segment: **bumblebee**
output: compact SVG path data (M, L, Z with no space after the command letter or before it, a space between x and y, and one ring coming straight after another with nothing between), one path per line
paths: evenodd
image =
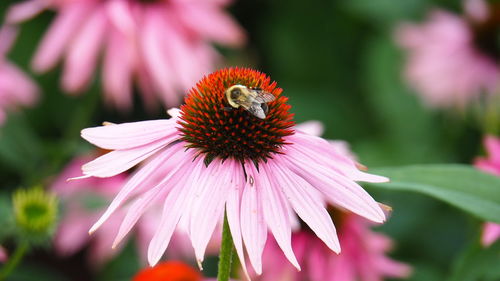
M268 112L268 107L267 103L276 99L274 95L259 88L251 88L241 85L233 85L226 90L225 93L227 99L232 108L237 108L242 107L253 115L261 119L265 119Z

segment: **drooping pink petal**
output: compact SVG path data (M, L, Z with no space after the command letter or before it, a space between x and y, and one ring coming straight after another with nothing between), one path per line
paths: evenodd
M56 232L55 238L54 242L56 251L61 255L71 255L75 253L79 250L88 242L90 238L87 231L92 222L94 218L89 216L83 216L75 211L71 211L70 213L66 214L64 218L60 223Z
M293 252L291 244L291 225L285 198L281 190L272 185L268 178L272 176L267 173L267 169L263 167L260 172L259 181L261 186L262 204L263 213L265 221L276 240L279 246L283 251L288 260L300 271L300 266Z
M325 244L334 252L340 252L340 244L337 237L335 228L329 215L324 206L313 200L313 195L309 192L315 189L303 179L291 172L286 173L282 170L283 168L270 163L269 168L273 170L273 174L276 176L275 183L276 186L283 186L283 191L288 198L292 206L302 220L308 224L308 225Z
M106 211L92 227L89 231L91 233L98 229L130 196L133 192L137 189L149 178L151 178L164 161L166 161L178 151L173 148L173 149L162 152L159 153L153 160L146 164L131 177L110 204Z
M177 132L174 127L175 123L170 120L160 120L144 121L103 126L88 128L81 131L81 137L95 145L104 149L120 149L120 150L133 148L148 144L163 138L167 138Z
M164 198L164 196L170 192L173 185L171 182L177 182L185 178L186 170L188 162L184 162L179 165L170 171L169 172L164 179L163 179L153 187L139 197L130 207L127 211L127 213L121 225L118 233L113 243L114 246L118 244L138 221L139 219L154 202Z
M31 0L23 2L14 4L8 8L5 18L5 22L8 24L18 24L34 17L41 12L46 9L50 1L44 0Z
M328 269L331 265L329 263L330 259L325 256L325 248L321 244L317 243L311 243L307 238L307 234L306 237L303 237L303 246L308 253L308 258L305 262L307 267L307 271L310 280L321 280L331 278L328 274ZM299 232L297 236L301 234ZM293 237L296 239L299 237Z
M298 157L288 159L283 157L287 166L301 177L323 193L331 203L353 212L375 222L381 222L385 221L385 215L380 207L374 199L360 186L353 181L319 165L312 167L304 166L305 161Z
M231 176L229 168L232 165L229 163L216 162L211 165L214 169L207 168L206 172L210 174L198 183L198 192L194 194L194 198L190 202L191 207L190 220L190 236L197 260L202 263L206 248L217 224L222 220L227 193L230 187L225 183L229 182Z
M38 97L40 91L37 85L24 73L20 69L13 65L7 62L2 62L4 63L0 63L0 88L2 91L2 101L0 101L0 104L7 103L14 106L18 104L21 105L33 105L37 101Z
M150 13L155 11L150 11L150 9L145 9L143 32L142 31L141 45L142 55L145 65L155 84L161 92L163 101L167 104L175 103L176 96L174 87L175 83L172 79L174 75L171 69L170 62L163 51L161 39L162 37L161 31L162 26L158 23L154 17L150 17Z
M93 75L94 75L99 51L105 35L107 21L103 11L98 10L89 15L78 33L71 43L67 52L62 80L62 86L65 91L72 92L82 92L89 83Z
M327 271L327 275L329 276L329 281L356 281L356 273L353 266L352 267L349 259L339 254L338 258L334 259L330 264Z
M168 138L162 139L149 144L138 147L122 150L114 150L82 166L82 171L85 176L108 177L116 175L129 169L156 153L168 144L172 142L175 139Z
M0 63L2 63L7 53L11 48L17 36L18 32L16 27L8 25L4 25L0 27Z
M114 27L118 29L121 33L130 39L135 36L137 26L134 17L132 9L130 2L118 0L111 0L106 3L106 12L109 17L110 22L112 23Z
M106 96L106 101L122 110L127 110L131 108L132 104L132 81L133 69L135 66L135 60L133 46L128 40L125 35L120 32L116 31L110 34L107 39L107 43L106 52L104 56L103 71L103 85Z
M170 190L163 187L167 186L167 183L162 183L149 190L131 204L124 219L123 220L119 228L118 234L116 236L111 247L115 248L123 239L137 222L142 215L146 212L148 207L158 198L156 197L161 197Z
M341 153L337 152L337 148L332 146L328 141L318 137L304 134L298 131L296 134L290 137L290 141L294 143L301 143L302 146L290 147L292 150L299 151L311 158L317 159L318 162L323 163L323 165L346 176L352 180L356 181L377 182L387 182L389 179L385 177L366 173L363 172L358 169L357 164L350 156L344 152L340 151ZM334 159L337 161L330 161Z
M177 16L182 20L185 25L194 30L204 38L225 44L235 46L240 46L244 44L246 40L246 37L244 32L237 24L234 20L217 8L212 5L208 5L203 3L198 2L194 3L181 5L177 10ZM192 18L198 19L193 22Z
M198 57L196 57L192 50L193 48L193 44L189 42L189 38L183 33L179 29L175 24L165 18L162 14L166 13L171 14L170 12L158 10L151 15L155 21L156 25L161 26L161 29L165 36L161 42L161 46L166 57L172 68L178 70L174 73L171 74L176 78L177 84L176 82L177 87L182 87L179 89L186 91L197 81L202 77L202 73L198 73L199 66ZM174 15L170 15L169 18L173 16Z
M376 260L376 266L380 269L380 273L390 278L406 278L411 275L412 271L412 268L408 265L391 259L385 256L383 256Z
M37 50L34 58L32 64L33 69L38 72L44 72L54 67L66 48L68 43L73 39L78 28L84 20L89 14L92 9L92 4L90 4L85 1L79 1L71 5L65 6L60 12L44 37Z
M245 244L249 258L256 273L260 275L262 272L262 252L263 252L267 237L267 226L264 220L262 206L262 195L261 195L263 186L260 183L260 178L252 163L249 165L245 165L245 169L247 174L247 180L243 190L241 205L241 227L243 240Z
M248 277L248 272L246 266L245 257L243 249L243 245L241 231L241 222L240 218L241 208L241 198L244 186L244 178L243 174L239 168L238 164L233 162L232 160L227 160L232 167L231 172L232 177L230 182L232 183L228 191L228 196L226 204L226 211L228 223L235 248L239 259L243 268L244 275Z
M119 249L110 249L114 237L121 222L121 216L112 216L106 223L100 230L100 231L94 234L96 237L90 247L90 251L89 260L95 267L109 260L119 253Z
M150 265L153 266L158 262L168 246L170 239L175 228L185 210L187 200L193 195L191 191L195 188L193 185L198 183L199 178L187 177L184 182L177 184L170 192L165 201L162 217L157 230L150 243L148 250L148 260ZM195 160L195 170L200 169L203 164L203 161Z

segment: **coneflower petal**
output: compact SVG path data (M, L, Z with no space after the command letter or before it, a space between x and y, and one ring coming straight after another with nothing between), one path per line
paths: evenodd
M291 227L289 211L282 190L270 183L268 178L272 174L267 165L262 165L262 169L260 170L259 181L261 185L262 197L262 207L265 221L276 240L279 246L283 251L288 260L300 271L300 266L293 252L291 245Z
M267 226L263 218L262 201L261 195L262 191L262 186L259 181L259 174L255 169L253 165L244 165L247 173L247 180L243 190L241 205L241 225L242 235L247 251L249 258L256 273L261 275L262 269L262 254L267 238Z
M299 216L332 251L339 253L340 251L340 246L334 225L330 216L321 202L314 200L315 195L309 192L315 188L312 186L303 179L292 172L286 173L282 170L285 169L270 162L270 165L276 177L276 186L282 186L284 194L286 195L292 206Z
M116 175L129 169L161 150L166 145L173 141L167 138L156 141L149 145L122 150L114 150L82 166L83 175L101 177L108 177Z
M171 136L172 138L178 131L174 128L175 124L172 120L153 120L151 121L146 121L117 124L82 129L81 134L82 138L95 145L101 148L111 150L120 149L128 149L141 146L163 138Z
M168 195L164 203L163 211L161 220L148 248L148 261L151 266L153 266L158 262L168 246L172 235L181 217L190 206L186 204L191 195L192 196L193 185L198 184L198 178L188 176L184 181L178 182ZM194 170L201 169L203 165L203 161L198 160L193 163L195 166Z

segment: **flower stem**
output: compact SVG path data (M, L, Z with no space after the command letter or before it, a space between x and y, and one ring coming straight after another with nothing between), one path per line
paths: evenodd
M26 253L28 248L28 243L25 241L20 243L11 257L9 257L7 262L2 268L0 271L0 281L4 281L17 266L22 259Z
M231 271L231 267L233 256L233 242L229 227L227 218L227 214L224 215L224 220L222 236L221 247L219 258L218 270L217 281L228 281L230 276Z

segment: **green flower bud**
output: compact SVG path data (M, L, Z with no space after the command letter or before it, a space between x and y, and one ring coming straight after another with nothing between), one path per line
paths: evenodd
M13 207L16 226L22 239L26 239L31 244L39 244L45 242L53 233L56 225L58 209L58 201L55 195L44 191L42 187L38 186L30 189L19 189L13 193Z

